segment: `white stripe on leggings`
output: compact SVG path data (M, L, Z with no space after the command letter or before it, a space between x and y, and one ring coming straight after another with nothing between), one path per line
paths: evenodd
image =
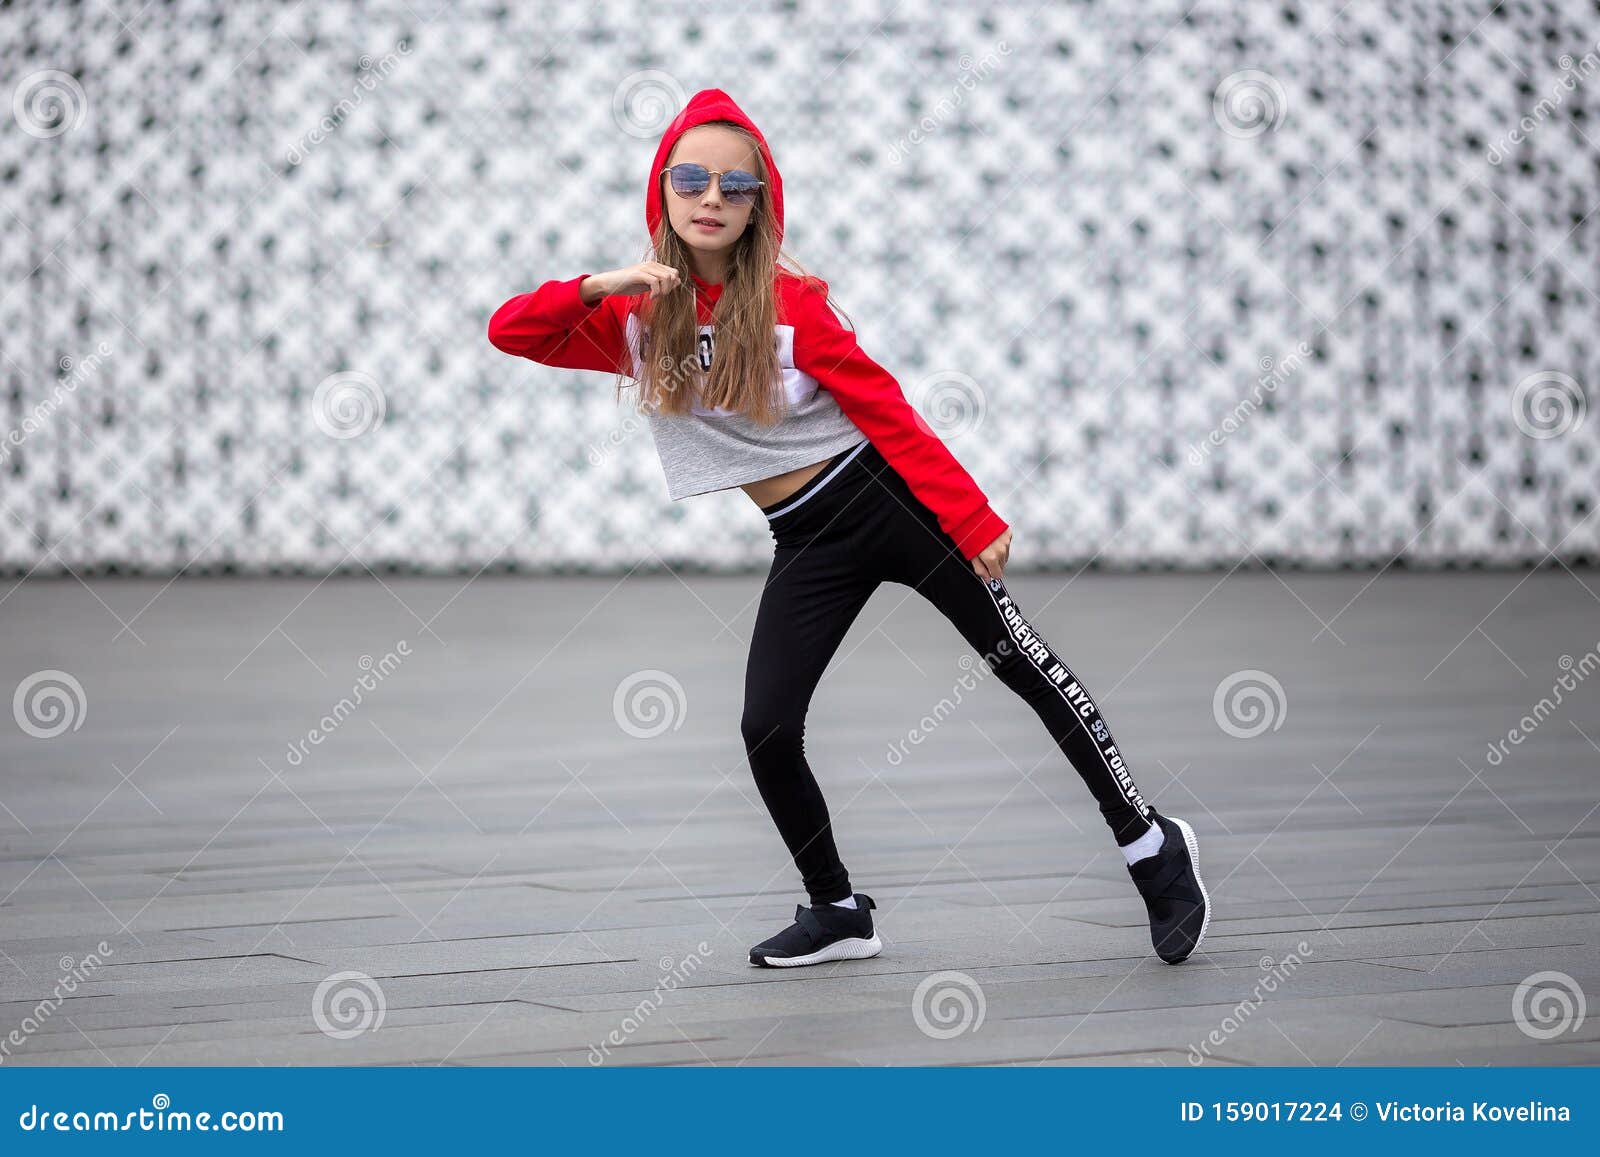
M1089 730L1081 715L1078 715L1079 725L1084 727L1109 776L1127 805L1132 807L1148 820L1148 816L1130 797L1110 764L1100 743ZM982 583L1012 642L1018 645L1019 650L1023 650L1009 620L998 602L994 588L990 587L988 580L972 571L974 577ZM1046 650L1051 656L1067 673L1070 682L1077 683L1090 703L1094 708L1096 715L1103 719L1103 715L1094 699L1064 661L1046 643ZM1050 678L1038 661L1027 655L1030 663L1046 682L1053 687L1077 716L1077 709L1066 694L1065 689ZM1018 609L1018 618L1026 625L1036 641L1044 643L1042 636Z
M769 520L777 517L801 505L824 487L824 485L869 444L869 440L862 440L844 458L801 497L777 510L768 513Z

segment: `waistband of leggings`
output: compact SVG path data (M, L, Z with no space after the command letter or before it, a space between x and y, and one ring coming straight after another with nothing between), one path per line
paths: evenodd
M795 492L779 502L760 508L770 521L791 511L806 501L821 489L853 460L871 445L869 440L864 439L854 446L841 451L829 460L827 464Z

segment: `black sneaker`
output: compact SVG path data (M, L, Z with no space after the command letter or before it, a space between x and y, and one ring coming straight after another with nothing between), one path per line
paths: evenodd
M870 896L857 893L854 897L859 907L855 909L829 904L813 907L796 905L795 922L781 932L752 948L749 957L751 965L771 967L795 967L833 960L873 957L881 951L882 944L875 932L869 910L876 906Z
M1185 821L1159 815L1152 806L1148 817L1160 826L1165 836L1164 843L1156 853L1128 866L1129 873L1145 901L1150 921L1152 943L1158 956L1170 965L1182 962L1198 947L1206 931L1210 915L1209 900L1198 871L1198 845L1193 829Z

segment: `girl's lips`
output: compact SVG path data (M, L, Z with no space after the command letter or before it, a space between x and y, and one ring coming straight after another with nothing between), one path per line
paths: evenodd
M697 226L708 231L713 231L725 227L719 222L714 222L702 219L696 219L692 222Z

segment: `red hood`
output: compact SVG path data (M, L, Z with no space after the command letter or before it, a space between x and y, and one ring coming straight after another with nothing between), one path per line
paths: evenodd
M750 132L758 141L759 151L767 170L766 177L773 212L772 217L778 243L782 242L784 215L781 176L762 133L732 99L720 89L705 89L695 94L664 132L655 155L647 188L646 218L651 238L655 235L661 216L661 192L664 181L660 174L677 139L687 130L703 123L719 120L731 121Z

